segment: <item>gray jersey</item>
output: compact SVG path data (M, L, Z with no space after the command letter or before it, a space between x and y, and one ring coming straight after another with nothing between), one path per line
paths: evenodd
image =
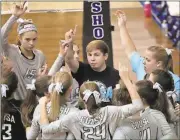
M86 110L82 110L76 113L72 113L63 118L62 120L53 122L49 124L45 124L41 126L42 128L43 133L53 133L61 130L62 131L69 131L73 133L76 139L89 139L93 140L102 139L112 139L114 133L117 127L117 125L120 120L125 118L135 113L143 108L143 106L141 100L132 100L133 104L131 104L124 106L116 107L118 106L107 106L99 109L93 116L89 115L89 112Z
M175 111L175 110L171 102L169 101L171 100L168 100L169 106L169 111L168 109L171 119L171 124L170 125L171 127L174 131L180 140L180 117L178 116L174 113Z
M72 90L70 96L68 104L73 105L71 106L76 106L78 104L79 92L79 85L77 81L73 78ZM64 60L63 56L62 56L59 54L52 66L48 73L48 75L55 75L56 72L61 71L61 70Z
M36 139L40 134L42 139L70 139L74 138L73 134L72 133L58 132L49 134L41 133L40 125L39 121L40 117L40 106L38 105L35 110L33 116L32 124L30 129L27 134L27 139L31 140ZM56 119L58 120L60 120L67 116L68 114L73 112L77 112L79 109L73 107L69 107L64 105L64 106L61 107L60 110L61 111L58 118ZM49 114L51 106L51 103L48 103L46 107L48 114Z
M16 99L21 100L25 98L27 94L26 85L31 83L32 79L35 79L37 75L38 69L42 67L45 63L45 57L43 53L39 50L34 49L33 51L35 56L33 60L30 60L26 58L22 55L20 50L18 46L14 44L9 44L8 41L8 35L13 25L16 21L18 18L14 16L11 16L8 20L3 26L1 30L2 42L2 49L5 55L11 59L13 63L13 70L16 74L18 78L18 88L15 94L14 95Z
M159 111L148 108L142 113L141 114L141 118L140 116L135 118L131 117L133 118L130 117L124 120L120 123L120 126L116 131L113 138L115 140L119 139L124 140L136 140L134 139L143 140L150 140L154 139L158 140L163 139L177 139L177 138L170 126L166 120L165 116Z

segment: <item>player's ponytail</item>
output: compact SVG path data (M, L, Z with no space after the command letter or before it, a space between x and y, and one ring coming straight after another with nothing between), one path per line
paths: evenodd
M142 99L144 99L145 103L150 106L150 108L158 110L162 112L165 116L167 121L170 122L170 116L168 111L169 105L167 99L167 97L162 88L160 84L159 83L155 83L153 86L153 83L150 81L146 80L142 80L137 82L136 81L137 91Z
M72 85L72 76L67 72L57 72L53 78L53 80L51 84L50 84L48 89L50 94L51 94L51 107L49 115L49 120L50 122L55 121L58 117L60 113L60 109L62 104L64 103L64 105L67 101L71 92L71 90L69 90Z
M98 85L94 82L89 81L84 83L83 83L80 88L80 96L83 100L87 107L87 109L89 113L89 114L93 115L100 106L101 102L101 96Z

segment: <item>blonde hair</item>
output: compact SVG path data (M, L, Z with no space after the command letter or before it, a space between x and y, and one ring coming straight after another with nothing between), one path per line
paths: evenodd
M55 87L52 91L51 96L51 108L49 116L49 121L51 122L56 120L60 113L60 100L61 96L67 95L66 94L68 89L71 87L72 83L72 76L67 72L57 72L53 78L52 83L61 83L63 88L62 87L62 92L58 93L56 89L55 91Z
M83 100L84 94L82 93L86 90L89 90L93 92L93 91L97 91L100 92L98 85L94 82L92 81L88 81L86 82L85 82L81 85L80 90L80 96ZM93 113L95 112L98 107L99 109L99 107L96 103L94 96L91 95L86 103L88 112L91 114L95 114Z
M166 49L160 46L151 46L147 48L147 50L153 52L153 56L156 60L157 61L161 61L162 63L162 67L167 70L169 70L173 72L173 63L172 56L167 54L166 50L164 50Z
M86 52L90 52L95 49L101 50L100 51L104 54L108 53L107 54L109 53L109 48L107 44L102 40L94 40L92 41L88 44L86 48Z

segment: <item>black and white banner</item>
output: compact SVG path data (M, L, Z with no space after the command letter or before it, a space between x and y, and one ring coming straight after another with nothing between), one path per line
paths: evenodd
M108 44L109 48L109 57L107 63L109 66L113 66L113 62L112 55L113 57L112 50L112 42L111 31L110 12L110 3L108 0L106 1L88 0L84 0L84 6L83 25L83 51L84 61L86 61L87 60L86 55L86 47L90 41L91 42L93 40L102 40L106 42Z

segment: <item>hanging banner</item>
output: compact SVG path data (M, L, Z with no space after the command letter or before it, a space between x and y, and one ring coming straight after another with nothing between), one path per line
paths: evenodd
M90 0L84 0L84 4L83 27L83 57L85 62L87 61L86 52L86 47L90 41L91 42L93 40L101 40L105 41L108 44L109 48L109 56L107 62L107 63L109 66L113 66L113 62L112 43L112 39L111 32L112 28L110 18L110 3L108 0L104 1Z

